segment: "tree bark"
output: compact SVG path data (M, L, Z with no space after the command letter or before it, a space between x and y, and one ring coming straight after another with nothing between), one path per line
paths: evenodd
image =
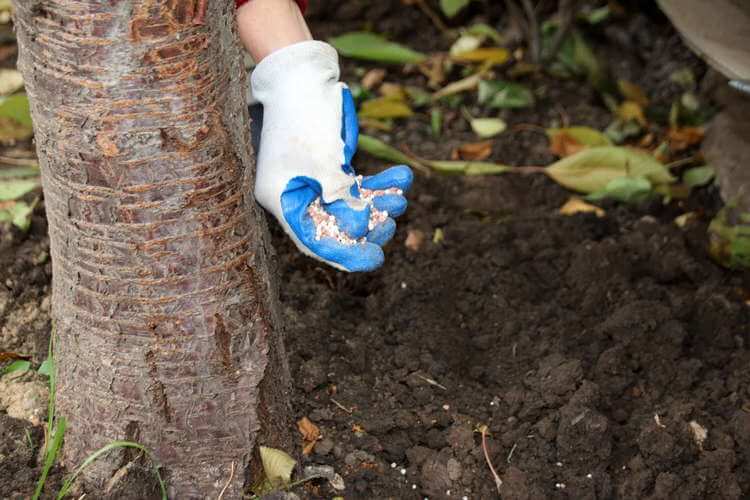
M58 376L57 409L69 421L62 462L69 468L78 465L93 451L115 439L134 440L150 448L166 472L171 498L215 498L227 484L224 498L240 498L257 445L288 447L288 371L279 329L274 273L269 270L268 237L262 215L252 199L253 168L249 123L244 94L246 80L237 39L232 0L211 0L203 13L204 0L14 0L20 69L24 75L33 117L49 227L53 273L53 308ZM128 458L115 452L95 467L87 479L100 486Z

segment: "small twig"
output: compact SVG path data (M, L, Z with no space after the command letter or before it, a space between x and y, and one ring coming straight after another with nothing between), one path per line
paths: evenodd
M569 127L570 121L569 115L565 111L564 107L559 104L556 104L555 108L560 116L563 127L565 128Z
M230 471L230 476L227 482L221 491L217 499L218 500L222 500L222 499L232 480L234 475L235 469L235 462L233 461L231 462Z
M527 19L527 34L529 49L532 62L538 63L540 58L540 42L539 25L534 6L532 5L531 0L521 0L522 5Z
M423 376L420 374L416 374L417 377L423 380L429 384L433 385L447 391L448 389L444 386L433 379Z
M558 28L553 37L548 52L544 55L544 59L548 61L552 60L556 55L569 32L573 24L575 9L575 0L559 0L558 11L558 17L559 23Z
M523 15L515 1L511 0L505 0L506 12L507 10L510 25L508 30L511 34L509 38L516 41L522 40L524 31L525 31Z
M38 161L35 159L31 159L17 158L5 156L0 156L0 163L10 165L17 166L21 166L38 167Z
M416 0L415 2L418 7L445 36L452 38L453 36L452 32L435 11L429 7L424 0Z
M511 459L513 455L513 454L517 447L517 443L514 443L508 455L506 460L509 465L511 463Z
M524 175L543 173L547 172L546 171L546 167L540 166L518 166L513 168L510 172L518 173Z
M499 494L501 493L502 481L493 465L489 455L486 438L487 432L487 426L483 425L481 428L482 446L486 462L492 473L496 486L497 490Z
M344 406L336 400L334 398L330 398L330 401L344 411L349 414L352 414L353 410L351 409L349 409Z
M511 128L510 132L527 131L531 131L543 133L546 135L546 128L538 125L532 124L523 123L515 125Z
M691 163L695 161L696 158L694 156L690 156L690 157L683 158L666 164L667 169L672 169L680 167Z

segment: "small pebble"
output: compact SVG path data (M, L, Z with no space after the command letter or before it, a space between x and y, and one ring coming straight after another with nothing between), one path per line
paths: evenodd
M401 475L405 475L407 471L406 470L405 468L401 468L400 471Z
M590 473L585 476L589 479L593 479L591 478L593 477L591 473Z
M391 464L391 468L394 468L394 470L397 466L398 465L394 462L392 463Z
M447 404L445 404L441 407L445 410L448 411L450 408L451 407Z
M556 462L556 464L554 464L558 467L562 467L563 466L562 462Z
M406 289L407 288L407 284L405 282L401 282L400 286L401 286L402 289Z
M415 490L417 489L417 485L416 484L412 484L412 489Z

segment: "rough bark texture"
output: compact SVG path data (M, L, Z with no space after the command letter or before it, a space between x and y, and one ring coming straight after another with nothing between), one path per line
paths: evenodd
M251 196L253 162L244 92L245 84L231 0L210 1L204 16L201 0L15 0L20 68L24 75L32 109L50 230L58 376L57 408L68 420L63 463L70 468L113 439L132 439L149 447L164 467L174 499L214 497L229 483L223 498L239 498L254 448L259 444L286 445L288 372L277 324L274 278L268 267L266 228ZM115 453L97 467L92 480L103 481L126 458Z

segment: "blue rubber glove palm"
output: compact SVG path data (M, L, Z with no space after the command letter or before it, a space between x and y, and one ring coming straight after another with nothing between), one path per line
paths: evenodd
M301 251L339 269L349 271L370 271L382 265L384 257L381 247L392 238L396 226L393 218L405 212L407 202L403 195L411 185L413 174L407 166L393 167L375 176L362 178L355 175L351 163L357 145L358 129L355 106L350 92L338 79L338 65L335 49L321 42L302 42L273 53L259 64L252 76L253 94L264 106L264 114L255 191L257 201L273 214Z

